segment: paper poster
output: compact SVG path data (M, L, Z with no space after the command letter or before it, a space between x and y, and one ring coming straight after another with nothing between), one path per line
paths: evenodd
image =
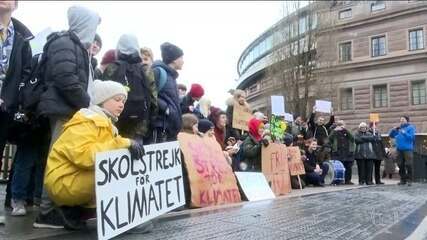
M132 160L127 149L123 149L97 153L95 171L97 223L98 239L102 240L109 239L152 219L168 212L185 204L185 196L183 182L181 152L177 142L164 143L144 146L145 150L145 154L142 160Z
M377 113L371 113L369 119L370 117L370 122L374 122L378 123L380 120L379 118L379 114Z
M240 202L241 198L237 183L231 167L225 158L224 154L220 146L214 137L201 137L197 135L185 133L178 133L178 139L184 158L185 166L187 170L191 192L191 207L203 207L217 205Z
M270 199L276 198L270 187L263 173L255 172L234 172L242 189L244 193L249 201L254 201Z
M252 114L250 111L250 109L248 109L244 106L239 105L241 104L236 103L234 104L233 113L233 118L232 127L238 129L246 131L248 131L248 123L251 118L252 118Z
M318 100L316 100L315 104L317 113L318 112L327 113L331 113L332 105L330 101Z
M287 113L285 113L284 118L285 116L285 121L289 122L293 122L294 120L293 114Z
M271 97L272 115L279 116L284 116L285 114L285 101L283 96L271 96Z

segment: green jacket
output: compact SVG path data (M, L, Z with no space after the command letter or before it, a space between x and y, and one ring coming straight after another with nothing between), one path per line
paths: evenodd
M243 152L244 160L248 165L248 170L251 171L261 171L261 150L262 146L261 142L257 142L251 135L247 136L243 143Z

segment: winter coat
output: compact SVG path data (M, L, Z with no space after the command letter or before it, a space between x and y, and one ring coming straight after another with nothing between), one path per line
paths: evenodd
M95 37L97 27L100 21L99 16L94 12L86 8L77 6L72 6L68 11L68 20L70 28L69 31L51 34L48 38L48 40L56 35L61 36L49 44L48 48L44 49L47 59L44 75L44 80L47 85L47 89L41 96L38 111L40 115L54 116L66 118L71 118L78 110L89 106L90 102L90 96L88 93L90 67L90 63L89 54L87 50Z
M176 136L181 128L181 109L176 80L178 76L178 72L162 62L163 61L155 61L152 67L156 81L157 83L160 78L160 72L156 67L162 68L166 71L167 75L167 79L166 83L158 93L158 115L153 123L154 127L158 128L165 129L169 136ZM169 114L166 113L167 109L169 109Z
M132 57L125 55L119 55L118 60L113 63L108 65L103 74L101 79L116 81L129 88L128 97L123 111L119 118L117 125L120 131L124 136L133 138L136 135L142 137L147 137L149 132L151 116L153 115L151 111L155 109L156 101L153 96L152 91L155 91L155 85L153 82L149 82L145 74L143 66L140 64L141 58L132 59Z
M398 151L413 151L414 147L416 129L414 125L406 123L408 124L405 124L401 125L399 129L392 129L389 135L391 138L395 138L396 140L396 147Z
M310 116L309 122L308 124L309 130L313 138L314 137L317 141L319 146L325 144L328 139L329 135L330 127L334 124L335 120L334 115L330 116L330 118L329 122L325 125L320 126L315 123L315 113L312 113Z
M306 160L303 161L304 166L306 174L307 173L312 173L316 169L316 165L319 164L317 158L317 156L318 152L316 151L311 152L311 154L307 149L305 156L306 154Z
M32 56L31 49L29 41L34 37L27 27L16 19L12 18L12 22L14 27L15 32L13 46L9 62L9 67L7 71L6 76L3 82L1 89L0 97L4 102L1 106L1 111L6 111L10 113L16 112L18 108L18 98L19 84L29 77L31 70L31 62Z
M262 159L261 152L262 146L261 141L258 141L253 137L249 135L244 141L243 144L243 156L244 160L242 160L248 164L248 169L251 170L257 171L261 171L261 157Z
M372 133L368 132L364 132L358 131L354 136L355 141L356 145L355 152L355 159L358 160L376 159L377 158L373 147L374 142L378 140L377 137L372 135Z
M353 161L354 159L354 153L355 147L354 138L350 131L346 130L348 129L344 129L339 131L333 130L332 131L329 137L329 143L331 147L332 154L332 158L336 160L345 161Z
M99 111L95 111L91 109L82 109L75 114L70 121L65 124L63 132L53 146L48 158L45 173L44 183L47 191L54 202L59 206L74 206L88 203L95 194L95 181L94 177L95 173L95 156L97 152L101 152L123 148L128 148L130 145L130 140L117 135L117 131L108 117L103 113Z
M44 75L45 82L47 86L47 90L42 94L38 108L40 114L48 116L54 115L69 118L77 111L82 108L88 107L90 102L90 97L87 91L88 87L89 73L89 56L87 51L83 46L76 35L72 32L52 33L48 38L54 37L54 34L60 34L60 37L52 42L47 49L46 53L47 57L46 67Z
M180 105L182 113L183 114L190 113L194 113L194 107L193 105L195 101L193 99L190 95L191 94L186 94L181 100ZM193 107L193 111L189 108L192 107Z
M371 132L375 137L376 135L376 139L373 143L373 147L376 157L374 160L383 161L386 157L385 147L382 140L381 135L378 131L379 130L375 130L375 134L373 134L373 129L370 129L369 132Z

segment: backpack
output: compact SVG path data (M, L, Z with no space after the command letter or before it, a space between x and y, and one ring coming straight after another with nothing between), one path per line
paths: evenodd
M153 69L157 69L159 72L159 77L160 78L156 79L156 86L159 93L163 88L165 85L167 81L167 74L166 70L161 67L156 67Z
M50 43L63 36L70 34L67 32L61 32L57 33L54 33L49 36L48 39L43 48L43 52L36 55L32 57L31 64L31 70L30 74L28 78L23 80L19 85L18 99L19 111L24 114L36 115L38 105L40 101L41 95L47 90L47 86L44 79L44 75L46 66L47 58L47 49Z

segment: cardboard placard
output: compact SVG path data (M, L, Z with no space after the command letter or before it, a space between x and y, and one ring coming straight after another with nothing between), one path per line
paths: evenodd
M185 166L187 170L191 192L191 207L202 207L240 202L241 198L235 177L231 167L228 163L220 146L213 137L206 136L202 138L194 134L182 133L178 133L178 139L184 158Z
M144 146L146 153L142 160L132 160L127 149L123 149L98 153L96 155L95 177L97 222L98 239L102 240L111 238L130 229L181 206L185 204L185 197L181 161L181 153L177 142L164 143Z
M244 193L249 201L254 201L270 199L276 198L270 187L263 173L253 172L234 172Z
M276 143L272 143L267 147L262 149L262 171L266 177L272 189L276 196L284 195L291 191L290 177L289 170L287 153L287 149L285 145Z
M252 118L252 114L251 111L244 106L241 105L237 103L234 104L233 113L233 118L232 127L238 129L246 131L248 131L248 123L251 118Z
M285 114L285 101L283 96L271 96L272 115L279 116L284 116Z
M380 120L379 118L379 114L377 113L371 113L369 119L370 117L370 122L374 122L378 123Z
M301 175L305 174L305 170L304 165L301 159L301 155L299 147L287 147L288 154L289 164L290 175L293 176Z

